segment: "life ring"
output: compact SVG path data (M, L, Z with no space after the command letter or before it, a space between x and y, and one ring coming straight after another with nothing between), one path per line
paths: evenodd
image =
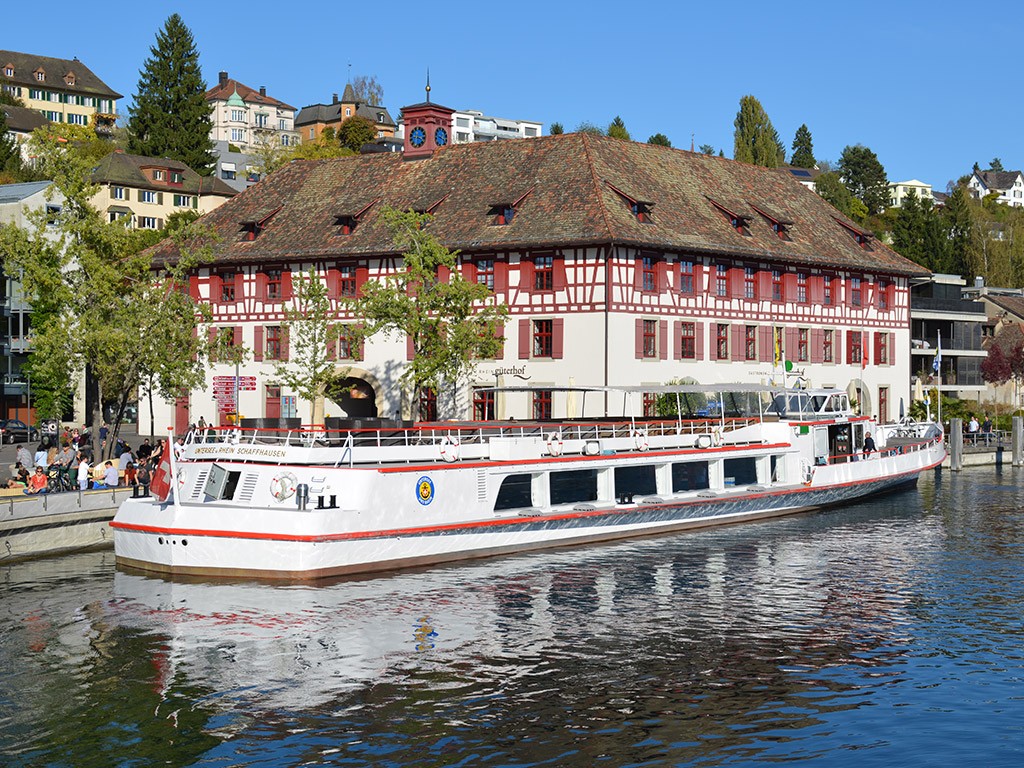
M814 465L807 459L802 457L800 460L800 468L801 480L804 485L809 485L812 483L814 474Z
M297 479L295 475L288 471L284 471L272 477L271 484L271 494L278 502L282 502L295 494L297 485Z
M549 433L546 445L549 455L556 457L562 455L564 444L560 430Z
M635 448L639 451L643 452L648 450L649 446L648 434L646 430L637 429L633 431L633 437Z
M716 448L722 445L723 439L721 430L719 427L715 427L712 431L711 435L712 443Z
M461 444L459 438L446 435L440 440L440 456L446 463L452 463L459 460L460 456L460 450Z

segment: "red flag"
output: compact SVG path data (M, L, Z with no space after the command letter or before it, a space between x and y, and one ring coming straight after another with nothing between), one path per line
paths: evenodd
M158 466L154 472L152 478L150 488L151 493L159 502L163 503L169 500L172 482L172 473L170 459L170 450L174 449L170 446L165 445L160 457Z

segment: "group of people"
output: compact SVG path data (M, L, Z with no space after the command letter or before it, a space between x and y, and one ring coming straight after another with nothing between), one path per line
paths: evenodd
M968 440L974 444L978 444L979 440L979 435L986 445L990 445L993 431L993 425L988 413L984 413L984 421L979 423L977 415L972 413L967 425L967 434Z
M44 436L34 454L24 445L17 445L13 476L7 481L6 488L20 489L27 495L77 489L82 490L124 487L136 487L147 495L153 472L165 447L163 439L153 446L147 437L135 451L120 438L116 447L117 467L111 459L93 464L91 448L84 430L64 430L60 438L59 448L56 440Z

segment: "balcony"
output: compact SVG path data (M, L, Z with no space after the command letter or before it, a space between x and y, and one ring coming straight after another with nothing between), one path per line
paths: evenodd
M911 300L911 312L919 311L948 312L977 315L983 318L986 315L984 305L979 302L957 299L953 299L913 296Z

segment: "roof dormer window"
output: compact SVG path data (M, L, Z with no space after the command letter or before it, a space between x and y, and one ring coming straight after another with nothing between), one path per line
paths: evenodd
M746 236L750 236L750 225L752 218L750 215L739 212L739 206L733 204L729 205L723 204L708 197L709 202L721 213L723 214L733 228L742 235Z
M655 203L648 201L642 201L635 198L610 183L606 181L607 186L621 197L628 207L631 213L639 223L652 223L651 213Z
M488 215L493 217L492 224L496 226L501 226L511 224L516 214L521 203L532 191L532 189L511 202L503 202L495 203L489 206Z
M15 71L13 66L9 65L4 68L4 76L10 78L14 76Z
M40 68L34 72L35 79L39 82L45 82L45 71Z
M74 73L70 72L65 75L64 80L65 84L71 87L75 86L76 81L76 77Z
M834 217L833 217L845 230L853 236L856 243L863 249L872 252L871 241L875 238L871 233L861 230L851 224Z
M354 213L339 213L334 215L337 230L336 235L350 235L358 225L361 219L365 214L379 199L379 198L370 202Z
M153 180L158 181L165 181L165 171L162 169L153 169Z
M280 206L259 219L240 222L240 232L242 241L253 241L262 234L271 219L280 209Z
M790 241L791 239L789 232L793 225L793 221L787 219L779 214L765 210L764 208L751 204L751 207L765 219L769 223L777 237L783 240Z

